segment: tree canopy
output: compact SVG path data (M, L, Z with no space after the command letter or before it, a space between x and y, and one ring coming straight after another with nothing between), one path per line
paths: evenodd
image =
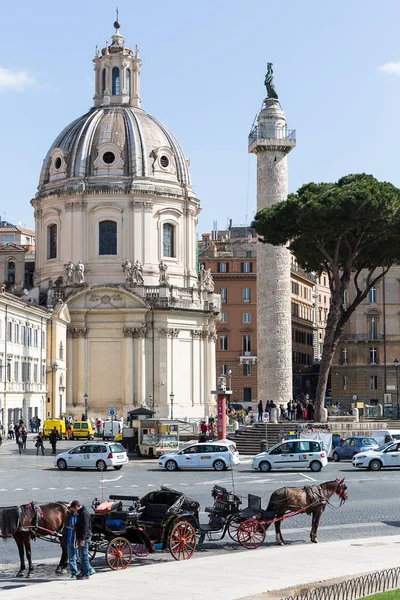
M400 263L400 190L389 182L380 182L370 174L350 174L333 183L309 183L304 185L294 194L290 194L286 201L277 203L258 212L253 223L261 241L277 246L287 244L301 266L308 271L318 273L327 272L332 296L325 336L316 401L316 412L318 416L323 405L329 371L337 344L344 326L356 308L368 294L369 289L379 281L393 264ZM343 305L344 292L348 290L351 280L356 288L351 304Z

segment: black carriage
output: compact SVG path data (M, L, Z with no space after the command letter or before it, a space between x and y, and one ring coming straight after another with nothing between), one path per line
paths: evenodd
M95 500L92 506L95 512L91 515L92 525L92 542L90 548L90 556L92 560L98 552L105 554L107 563L112 570L125 569L131 561L133 555L144 556L157 550L168 550L175 560L185 560L191 557L196 547L196 524L198 520L199 503L188 498L183 493L162 486L160 490L150 492L141 499L135 496L110 495L110 502L101 504Z
M248 537L253 537L258 539L259 535L254 523L266 518L273 518L275 514L266 514L261 507L261 498L252 494L248 494L248 506L245 508L241 508L242 501L240 497L223 487L218 485L214 485L211 494L214 500L213 506L205 508L205 512L209 514L209 521L205 524L198 522L196 527L199 537L198 544L201 545L205 539L217 541L223 539L227 532L233 541L237 541L245 547L252 547L251 542L246 541ZM246 524L252 522L248 532L247 530ZM248 533L256 529L254 534Z

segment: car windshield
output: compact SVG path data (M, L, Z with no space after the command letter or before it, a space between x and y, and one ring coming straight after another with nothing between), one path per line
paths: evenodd
M120 444L117 443L115 444L110 445L110 450L113 452L125 452L125 448Z
M385 444L373 450L373 451L377 452L381 452L385 451L388 447L392 445L393 442L389 442Z

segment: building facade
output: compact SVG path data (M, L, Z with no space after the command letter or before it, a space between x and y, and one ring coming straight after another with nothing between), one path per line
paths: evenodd
M7 291L18 294L22 293L24 289L28 290L33 287L33 277L35 262L35 232L20 226L16 226L4 220L0 222L0 283L6 286Z
M231 227L227 230L204 234L199 242L198 256L199 264L211 269L215 285L215 291L221 295L221 320L217 325L217 343L216 352L217 374L227 376L227 383L232 389L231 402L256 404L258 400L257 391L257 373L258 353L257 330L257 239L255 231L252 227ZM293 390L294 394L307 393L312 394L316 386L318 374L318 365L314 359L314 339L317 335L317 325L315 321L315 301L317 279L299 267L295 259L291 257L290 267L291 281L291 338Z
M86 393L90 416L107 415L107 407L116 407L119 416L138 406L148 404L161 417L201 417L216 410L211 391L215 386L215 344L220 305L210 273L197 274L196 227L200 205L192 187L188 161L173 133L141 108L139 50L127 48L117 22L111 44L96 52L94 60L95 78L94 108L65 128L53 143L44 160L37 193L32 202L35 212L36 236L36 260L35 279L37 300L53 307L59 298L67 302L71 317L67 346L67 410L79 415L84 411Z
M66 367L65 358L61 359L59 352L66 343L66 331L69 318L67 306L60 302L53 312L25 301L5 291L4 286L0 296L0 421L6 430L9 423L16 422L22 417L26 423L32 416L39 416L42 421L48 416L58 416L65 413L66 408L65 395ZM57 388L57 406L54 395Z
M366 298L353 313L343 332L335 354L331 371L332 387L332 402L339 402L347 409L359 402L365 405L384 404L396 414L399 401L399 378L400 340L399 307L400 303L400 266L393 266L381 281L371 290ZM355 292L352 285L344 301L346 305L351 302Z

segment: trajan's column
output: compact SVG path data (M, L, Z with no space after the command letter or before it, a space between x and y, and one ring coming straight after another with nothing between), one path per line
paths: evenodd
M290 264L290 253L286 247L275 247L258 241L257 254L257 343L258 399L264 403L272 399L276 404L285 403L292 399L292 354ZM272 63L268 63L265 81L267 96L249 137L249 152L257 154L257 211L276 203L287 199L288 189L287 155L296 145L295 131L288 130L285 115L279 103L273 80Z

